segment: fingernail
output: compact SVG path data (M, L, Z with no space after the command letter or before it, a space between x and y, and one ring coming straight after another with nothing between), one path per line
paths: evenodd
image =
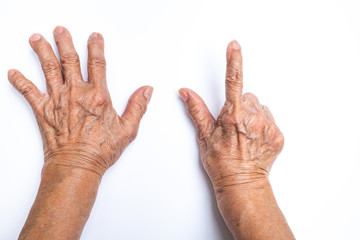
M239 43L235 40L233 40L232 43L232 48L237 50L241 50L239 49L241 48Z
M30 37L30 41L36 41L40 39L42 37L38 34L34 34Z
M12 69L8 71L8 78L11 78L16 72L16 70Z
M59 34L64 32L64 27L60 26L57 26L54 31L55 34Z
M100 33L93 32L89 37L88 40L89 41L99 38L102 36Z
M100 36L100 34L95 32L94 32L88 37L91 38L96 38Z
M188 98L188 94L184 91L180 89L179 91L178 91L180 96L184 102L186 102Z
M152 96L153 91L153 87L148 87L144 92L144 97L146 98L147 102L148 104Z

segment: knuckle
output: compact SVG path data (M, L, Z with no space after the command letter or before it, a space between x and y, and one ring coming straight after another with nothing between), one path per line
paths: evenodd
M243 100L246 104L246 102L248 103L252 102L250 103L254 103L259 104L259 100L258 100L257 96L256 96L253 94L248 92L244 94L243 95Z
M282 149L284 145L285 139L283 134L279 131L279 133L275 141L276 144L279 149Z
M247 92L243 94L243 98L246 99L250 99L257 96L255 96L255 95L249 92Z
M121 118L121 122L122 122L124 129L124 133L123 131L124 137L128 143L132 142L136 137L137 136L139 124L134 119L130 118L131 119L125 118Z
M209 121L207 121L203 118L199 120L203 123L202 124L197 126L197 138L199 142L203 142L202 141L207 139L211 134L211 129L213 129L214 125Z
M234 75L227 75L225 81L227 85L235 87L239 87L241 86L241 82L238 80L241 78L239 78Z
M59 69L59 65L57 61L58 60L45 60L42 65L42 66L44 73L47 73L57 71L61 69Z
M227 115L222 117L220 120L221 125L225 128L227 129L230 128L232 129L235 125L236 128L241 125L241 127L244 123L244 116L241 114L230 114L232 115Z
M88 63L90 67L101 68L105 68L106 66L106 61L104 57L101 57L98 56L90 58Z
M255 114L254 120L255 120L254 124L258 125L260 127L265 127L267 125L267 121L265 117L262 113L259 113Z
M68 52L70 53L66 53L61 56L61 64L64 65L79 65L80 63L79 57L77 53L73 52Z
M129 136L129 142L132 142L136 137L138 133L138 128L136 128L132 130Z
M236 124L243 121L244 117L246 116L246 112L234 107L232 104L228 104L228 102L226 102L224 107L222 111L223 113L221 119L220 117L221 122L225 123L226 124Z
M200 111L201 113L201 109L199 105L195 104L188 106L188 110L189 112L192 116L196 116L199 115Z
M238 124L242 122L244 118L243 117L241 114L235 114L231 115L231 116L228 121L235 124Z
M265 115L270 121L274 122L274 118L270 110L267 106L263 105L261 105L261 108Z
M20 90L21 94L25 96L30 94L30 92L31 94L33 90L31 85L30 84L26 84L20 88Z
M247 117L246 118L246 122L248 127L255 130L257 129L257 131L262 131L267 126L267 122L265 118L262 114L256 113L254 114L252 114Z
M275 126L277 125L272 124L268 127L267 131L267 135L268 133L269 137L273 138L277 135L278 131L277 127Z
M140 114L140 115L146 110L146 106L143 104L142 103L142 102L135 98L131 99L129 99L129 103L135 111L136 114Z
M231 80L231 79L236 80L242 79L243 75L243 72L242 72L240 67L236 65L232 64L231 63L228 67L227 75L226 77Z
M18 87L21 94L25 96L29 94L33 91L33 86L29 83L20 83L19 87Z
M269 111L269 108L265 105L261 105L261 108L265 111Z
M93 102L97 104L95 105L103 105L108 101L108 97L102 92L97 91L97 93L96 91L93 97Z

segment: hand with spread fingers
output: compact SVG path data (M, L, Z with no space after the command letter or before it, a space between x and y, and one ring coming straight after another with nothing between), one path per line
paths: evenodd
M250 93L242 94L243 80L242 58L240 46L235 40L228 45L226 56L227 60L227 66L225 82L226 86L226 100L221 112L217 119L212 116L204 102L194 91L184 88L178 91L186 106L189 114L196 126L202 164L212 182L220 211L231 232L236 239L290 239L294 238L277 204L271 189L268 177L272 164L283 147L284 137L277 126L271 113L267 107L260 104L256 96Z
M107 87L105 72L104 40L101 34L94 32L88 39L88 79L86 83L81 74L79 58L74 48L71 36L67 29L58 26L54 31L54 35L59 51L61 65L58 61L49 43L40 34L34 34L30 39L30 45L38 56L46 79L47 91L44 95L36 86L16 70L9 70L9 79L13 86L22 93L32 107L42 135L45 158L45 163L50 164L54 162L65 167L76 167L89 170L101 175L112 165L114 164L129 143L135 138L142 115L145 113L147 104L151 98L152 87L143 87L137 90L131 97L128 105L123 115L119 116L113 107ZM66 155L66 160L62 158Z
M133 93L122 116L119 116L113 107L107 87L105 72L104 39L100 33L92 33L88 41L88 82L84 81L81 74L79 58L74 48L71 35L65 27L58 27L53 31L60 57L60 64L49 43L39 34L32 35L29 42L31 46L39 58L46 80L47 91L44 95L32 82L27 79L17 70L8 71L9 82L26 98L33 110L42 136L45 159L40 187L37 197L19 239L74 239L79 238L83 227L88 217L96 196L98 186L102 176L108 168L114 164L128 145L136 136L141 118L145 112L152 93L152 88L148 86L141 87Z

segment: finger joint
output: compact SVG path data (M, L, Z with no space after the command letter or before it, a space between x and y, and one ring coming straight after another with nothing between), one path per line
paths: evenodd
M57 61L58 60L44 60L42 64L42 68L45 74L47 73L59 71L60 70L59 65Z
M61 56L61 63L63 66L66 65L79 65L80 63L79 57L77 53L69 52L71 53L66 53Z
M106 62L105 58L101 57L93 57L89 59L88 63L89 67L100 68L106 68Z

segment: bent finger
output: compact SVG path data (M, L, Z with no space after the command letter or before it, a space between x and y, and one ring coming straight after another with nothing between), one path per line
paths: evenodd
M264 114L270 121L275 122L274 118L271 112L267 106L265 105L261 105L262 112L264 113Z
M254 109L258 111L261 111L261 105L258 99L254 94L250 93L244 93L242 97L242 101L244 104L245 105Z

